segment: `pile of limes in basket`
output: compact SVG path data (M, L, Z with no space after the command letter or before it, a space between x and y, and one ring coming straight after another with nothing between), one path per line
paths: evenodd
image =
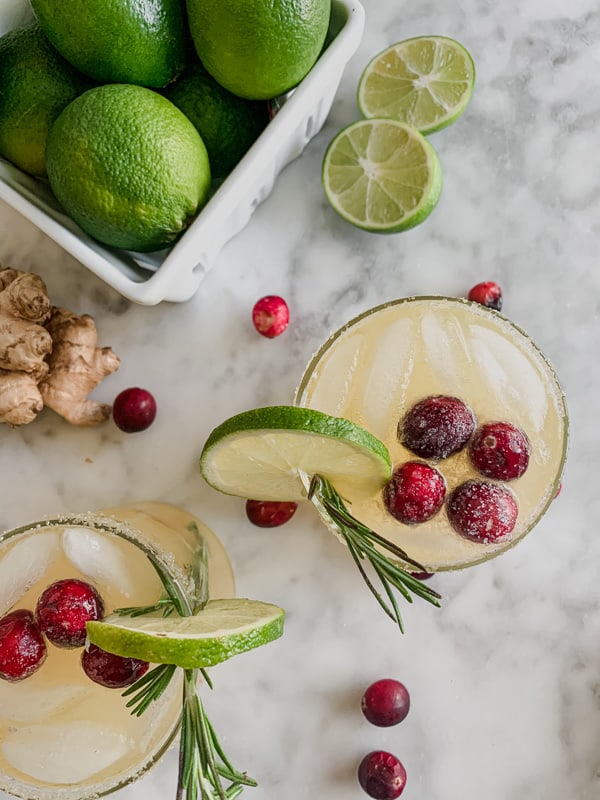
M367 64L359 81L357 99L363 119L352 123L337 134L329 145L323 161L322 180L325 193L333 208L345 219L357 227L371 232L390 233L405 231L423 222L437 205L442 187L442 171L437 153L425 136L446 127L462 114L471 99L475 81L475 67L469 52L457 41L445 36L421 36L402 41L386 48Z
M208 200L212 188L232 170L269 121L267 101L290 90L303 79L319 56L328 30L331 0L127 0L31 0L35 21L0 37L0 156L48 183L63 208L88 234L107 245L146 252L171 245Z

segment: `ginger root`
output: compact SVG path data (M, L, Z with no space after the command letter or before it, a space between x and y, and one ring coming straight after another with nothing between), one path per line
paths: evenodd
M25 372L10 371L0 370L0 421L16 426L26 424L32 421L43 408L43 400L37 385L37 381L32 374Z
M52 336L42 325L50 316L51 307L45 286L40 276L11 269L2 269L0 273L0 349L0 368L4 370L31 373L37 376L39 381L49 370L44 358L52 351Z
M46 327L52 337L53 347L48 359L49 367L48 375L42 380L39 387L44 404L73 424L79 426L93 426L105 421L110 416L111 406L87 399L88 394L108 375L118 369L119 359L109 347L98 348L96 327L91 315L80 316L63 308L54 307Z
M52 306L44 282L38 275L9 268L0 268L0 421L16 427L31 422L46 404L74 425L89 426L98 424L106 420L110 414L111 407L88 399L88 395L105 376L115 371L119 365L119 359L110 348L98 348L96 327L90 315L79 316L70 311Z

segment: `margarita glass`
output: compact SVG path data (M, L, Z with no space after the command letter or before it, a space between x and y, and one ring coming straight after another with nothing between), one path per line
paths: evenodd
M442 395L460 398L473 410L478 424L491 421L506 421L521 428L529 439L531 449L528 470L519 478L507 484L518 502L518 518L510 539L485 544L463 537L453 529L443 508L427 522L411 525L401 523L386 510L382 493L365 495L340 490L356 518L398 546L430 572L460 568L483 562L515 545L535 526L557 494L567 451L568 417L563 392L553 369L541 351L520 328L495 311L461 298L415 297L388 302L359 315L330 336L313 357L305 371L295 397L295 404L351 420L370 431L388 446L393 466L418 459L398 440L398 425L405 413L417 402L429 396ZM467 479L479 478L465 449L434 464L444 477L448 494Z
M178 731L181 713L181 675L176 675L158 701L152 703L142 716L133 716L119 690L106 688L91 681L80 667L81 650L61 649L49 644L47 659L36 673L19 682L0 681L0 790L28 800L79 800L111 793L143 774L168 748ZM234 597L234 581L228 557L216 536L200 521L175 506L148 502L92 513L43 520L0 534L0 618L13 608L34 609L38 597L49 584L64 578L76 578L92 584L102 596L107 614L115 608L152 605L166 594L159 572L193 599L207 589L194 585L195 564L204 542L208 563L208 593L211 599Z

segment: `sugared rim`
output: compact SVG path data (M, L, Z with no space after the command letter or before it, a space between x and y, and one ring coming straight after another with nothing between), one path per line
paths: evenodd
M0 533L0 546L21 535L32 535L43 530L58 527L74 527L89 528L120 537L142 550L160 577L165 573L176 588L181 601L189 606L183 576L168 559L137 528L100 513L91 512L83 514L69 514L45 518ZM115 783L104 781L84 787L39 787L10 778L0 772L0 789L15 797L25 800L81 800L92 797L103 797L118 791L144 775L149 769L155 765L169 748L178 734L181 718L178 718L172 729L166 736L160 745L141 766L118 776Z
M562 449L558 466L552 485L552 491L548 492L546 500L518 537L508 541L493 551L465 563L437 566L434 570L440 572L457 570L484 563L511 549L524 539L543 517L559 491L567 456L569 441L569 418L565 395L553 365L535 342L520 326L497 311L465 298L436 295L416 295L392 300L382 303L356 315L339 328L333 331L313 355L306 367L294 394L293 403L301 406L301 399L319 362L336 341L350 329L365 319L391 307L418 302L427 303L431 302L455 304L468 307L474 314L496 318L499 323L508 326L523 338L534 351L546 368L555 388L555 398L563 423Z

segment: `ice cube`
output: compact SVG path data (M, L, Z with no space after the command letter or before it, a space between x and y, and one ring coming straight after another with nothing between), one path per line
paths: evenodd
M16 722L41 722L58 712L62 713L68 708L77 705L88 692L83 686L63 686L35 688L31 685L35 678L17 683L11 683L0 681L0 717Z
M65 554L78 570L95 582L112 586L126 598L132 597L134 590L134 584L132 578L132 571L128 567L128 558L120 542L112 540L109 535L82 528L66 528L62 534L61 543Z
M36 780L54 784L76 784L88 780L124 757L134 745L127 736L117 729L111 729L105 725L86 721L76 721L62 725L34 725L20 729L7 735L1 745L3 755L13 768Z
M431 371L439 380L440 384L445 387L443 394L461 396L465 372L472 358L469 345L465 338L463 329L459 320L452 317L446 319L438 316L435 310L423 315L421 332L425 359L430 366Z
M497 332L474 326L474 349L480 372L480 380L487 380L491 392L496 392L501 396L505 404L512 404L512 408L527 416L527 426L529 435L542 430L545 422L548 409L548 388L544 382L544 378L525 354L518 349L511 340L506 340Z
M365 365L363 383L363 404L365 419L361 421L370 432L381 439L395 438L397 421L401 410L405 405L406 388L413 371L415 358L413 324L412 320L402 319L391 323L387 329L380 334L377 345L370 354L369 364ZM392 420L392 428L390 431L390 420Z
M51 563L59 553L59 540L58 533L54 531L40 531L16 542L0 560L0 616L4 615L37 581L41 579Z

